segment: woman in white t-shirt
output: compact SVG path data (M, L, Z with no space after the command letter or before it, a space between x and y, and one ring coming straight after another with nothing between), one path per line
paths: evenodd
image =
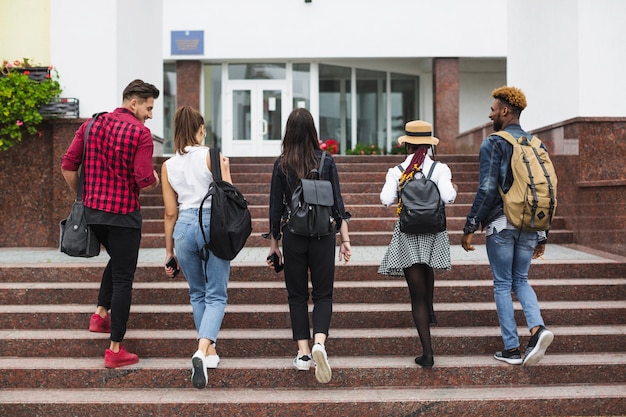
M230 270L230 261L218 258L211 252L207 262L203 261L201 255L202 248L205 243L199 221L199 207L213 179L208 147L202 145L206 132L202 115L192 107L184 106L177 110L174 120L174 145L175 155L163 163L161 174L165 214L164 218L166 258L165 272L173 278L178 265L187 280L195 325L197 331L198 349L192 358L192 385L198 389L206 387L208 377L206 368L217 368L220 359L214 347L224 315L227 299L227 288ZM206 236L210 236L211 203L207 198L202 209L203 228ZM221 156L221 168L223 180L232 183L228 158ZM177 263L173 267L166 264L173 259Z

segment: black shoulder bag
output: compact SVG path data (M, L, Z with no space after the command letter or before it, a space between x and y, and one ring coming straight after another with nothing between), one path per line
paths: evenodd
M93 122L103 113L99 113L94 115L87 125L85 130L83 152L83 161L81 165L81 170L77 187L77 194L68 217L60 222L60 251L72 257L91 257L98 256L100 252L100 244L91 228L86 222L82 197L84 182L84 163L86 151L86 145Z

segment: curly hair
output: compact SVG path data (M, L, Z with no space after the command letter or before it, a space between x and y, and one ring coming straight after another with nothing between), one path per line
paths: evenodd
M501 100L506 103L520 112L526 108L527 104L526 98L523 92L519 89L515 87L511 86L503 86L492 90L492 96L493 98Z

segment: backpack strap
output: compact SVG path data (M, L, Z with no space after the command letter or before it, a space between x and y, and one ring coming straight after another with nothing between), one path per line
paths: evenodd
M518 144L518 142L509 132L502 130L491 134L497 136L498 136L504 139L512 145L514 146Z
M318 170L318 178L321 179L322 179L323 172L323 168L327 152L324 151L322 154L320 161L320 164Z
M219 149L215 148L210 148L209 150L211 166L211 171L213 175L213 182L220 181L222 180L221 171L220 156ZM200 228L203 238L206 246L207 243L207 238L203 226L202 217L203 205L209 196L209 192L208 191L201 202L198 213L198 217ZM207 258L202 260L208 260L208 251L202 255ZM205 278L206 280L206 273Z
M221 181L222 179L219 149L215 148L210 148L209 151L210 154L211 170L214 180L215 181Z
M432 164L430 169L426 178L430 180L431 176L438 161L433 161L433 164Z

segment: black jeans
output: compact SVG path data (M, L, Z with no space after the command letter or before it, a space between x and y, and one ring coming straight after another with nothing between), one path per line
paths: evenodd
M110 340L114 342L122 342L125 336L132 298L132 287L134 279L134 274L136 269L141 238L141 229L95 224L91 226L100 242L106 249L110 257L102 276L98 299L98 306L102 306L111 311L111 331Z
M293 341L311 339L309 323L308 306L309 295L308 274L310 269L312 289L311 297L314 305L312 315L313 333L323 333L328 335L332 313L332 309L335 263L335 234L316 238L310 238L292 234L284 228L283 243L284 265L284 273L292 326Z

